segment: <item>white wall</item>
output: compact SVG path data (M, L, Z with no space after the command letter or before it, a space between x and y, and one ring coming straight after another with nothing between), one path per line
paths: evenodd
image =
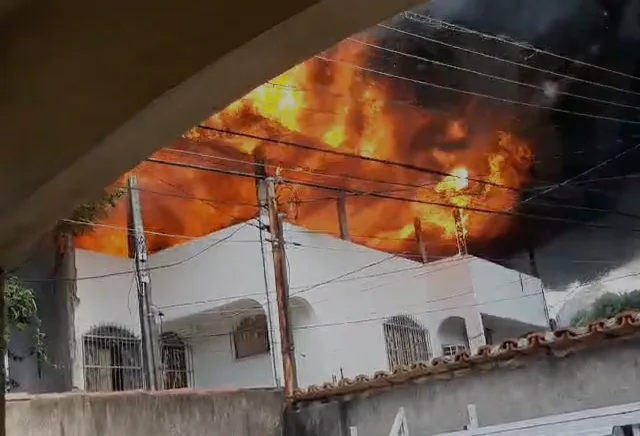
M137 293L133 272L134 266L131 260L101 254L89 251L76 249L77 285L77 296L79 301L75 313L75 325L76 339L73 379L74 386L81 388L84 386L84 376L82 368L83 357L82 350L82 336L90 331L92 327L107 324L113 324L124 327L139 337L140 333L140 327L138 313Z
M476 257L471 264L473 286L476 296L479 310L489 315L505 318L515 318L522 322L540 326L545 329L547 323L544 308L544 297L541 283L539 279Z
M246 388L269 387L275 385L269 353L236 360L229 335L222 335L197 339L189 341L192 351L192 357L194 377L194 388L198 389L225 388Z
M434 355L442 354L438 331L443 320L451 316L464 317L472 348L485 343L477 296L482 295L482 311L491 309L497 282L507 286L506 296L520 291L520 283L503 284L511 271L469 256L445 259L425 265L291 225L284 225L295 349L300 385L321 383L343 375L347 377L388 369L382 324L386 318L401 314L414 315L428 328ZM192 346L196 385L207 388L237 386L270 386L274 385L273 364L268 355L236 362L230 349L229 329L205 337L189 333L201 323L220 315L217 311L233 311L235 317L241 316L244 310L234 303L251 300L270 314L272 347L278 375L281 380L280 343L271 251L267 246L265 257L269 300L267 301L263 263L256 221L250 221L150 256L151 276L154 303L163 314L167 325L184 323L182 333ZM137 306L131 273L101 279L80 281L78 288L81 301L77 317L77 329L80 334L99 321L118 323L138 332ZM133 269L130 261L77 250L78 276L88 276ZM493 310L505 316L518 317L522 314L511 305ZM517 300L518 308L528 305ZM472 284L472 276L480 282Z
M163 312L167 320L188 316L231 302L240 298L249 298L265 302L265 292L263 266L259 240L259 234L256 221L250 221L249 224L239 224L185 244L170 248L150 256L148 262L152 270L151 275L154 302ZM267 252L268 272L272 271L271 253ZM176 264L168 268L161 268L172 264Z

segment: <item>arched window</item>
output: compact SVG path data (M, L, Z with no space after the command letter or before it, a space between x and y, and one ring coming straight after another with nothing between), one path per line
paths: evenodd
M406 365L423 361L427 361L432 357L428 330L422 326L420 322L410 316L402 315L398 315L387 319L383 324L385 342L389 367L393 369L399 366Z
M233 338L236 360L269 352L269 340L267 319L265 314L259 314L242 319L236 328L233 333Z
M470 348L465 319L457 316L452 316L443 320L438 331L440 342L442 346L442 355L446 357L451 357Z
M177 389L189 387L189 375L188 352L187 346L179 336L172 332L166 332L161 337L161 357L163 373L163 383L165 389Z
M113 325L96 326L83 336L83 345L85 385L85 390L96 392L132 390L143 388L141 348L141 340L125 328Z

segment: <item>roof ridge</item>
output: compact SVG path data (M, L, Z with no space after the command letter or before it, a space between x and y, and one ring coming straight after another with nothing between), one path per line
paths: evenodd
M352 379L345 378L337 382L328 382L320 386L312 385L305 389L298 389L291 399L295 401L308 401L325 400L330 398L362 393L372 390L405 384L410 381L430 378L449 377L454 373L462 371L466 372L478 366L486 366L521 356L525 357L550 351L557 355L574 347L590 347L609 339L633 335L640 332L640 311L625 311L611 318L596 320L583 327L569 327L551 331L534 332L520 339L508 339L499 344L482 346L474 353L462 351L451 357L436 357L427 362L420 362L396 368L392 371L377 371L372 376L361 374Z

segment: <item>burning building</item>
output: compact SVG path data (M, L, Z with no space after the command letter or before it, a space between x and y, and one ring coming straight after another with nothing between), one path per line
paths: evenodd
M425 242L427 255L434 259L466 250L507 264L513 254L545 243L559 234L601 218L617 208L617 192L628 188L629 180L609 178L632 171L634 154L590 170L627 149L636 129L637 81L628 49L637 41L637 1L605 2L490 2L467 2L434 2L427 8L403 14L363 34L355 36L262 85L189 132L175 146L163 150L134 170L141 182L145 217L151 251L157 251L251 218L257 214L257 200L252 176L257 154L265 160L268 175L277 173L290 182L281 199L290 222L322 233L340 234L335 202L344 194L351 240L381 250L418 257L417 236ZM120 228L103 227L77 241L77 247L126 256L126 213L123 205L103 224ZM554 186L577 176L575 183ZM464 27L446 25L440 17ZM423 234L416 236L416 219ZM528 266L518 267L537 274ZM536 44L549 51L533 49ZM226 170L226 175L209 170Z
M637 157L632 151L640 100L635 45L640 37L636 20L639 1L510 1L480 2L468 0L453 3L432 1L431 7L399 16L363 34L354 36L262 85L185 134L175 145L160 151L132 171L138 176L148 243L155 259L178 262L172 255L183 252L188 259L193 246L251 221L260 213L255 177L278 175L284 182L278 198L290 227L318 236L324 248L350 240L365 253L395 253L394 263L434 269L443 258L469 253L539 276L554 289L572 289L624 267L628 269L639 250L632 211L619 192L632 190ZM94 233L77 238L79 277L99 276L107 263L114 272L129 270L126 205L123 201L109 218L95 226ZM122 283L83 288L84 328L103 314L117 313L112 322L123 323L129 310L123 305L109 312L97 291L127 293L134 283L129 275ZM176 280L197 272L191 271L161 278L175 290L187 285ZM224 256L200 265L199 275L216 265L227 271ZM511 270L508 281L523 293L522 275ZM338 257L304 258L315 265L331 265ZM173 326L197 336L215 337L209 332L199 333L175 320ZM229 306L224 311L255 311L256 305ZM499 282L485 282L486 287L500 300ZM539 326L544 316L540 313L522 323ZM342 208L348 232L341 226L338 208ZM424 266L413 262L425 257L434 264ZM359 266L342 256L340 261L354 269ZM239 266L248 259L230 256ZM500 266L487 262L499 277ZM114 185L124 186L126 175ZM625 289L636 285L626 280Z

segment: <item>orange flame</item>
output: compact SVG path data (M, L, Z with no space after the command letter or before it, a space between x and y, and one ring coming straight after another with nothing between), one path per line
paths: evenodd
M450 252L455 243L454 209L463 211L464 228L469 240L489 241L509 231L510 219L504 216L466 210L472 208L503 210L513 207L518 200L518 189L526 183L533 155L530 146L514 133L509 114L473 110L474 104L446 114L415 105L415 89L412 85L364 74L352 65L366 65L370 54L367 47L350 41L344 41L324 55L336 61L312 58L257 88L205 122L207 126L225 131L247 133L254 138L193 128L174 148L160 151L154 156L160 159L253 173L254 154L263 154L270 173L279 166L283 178L381 195L348 195L347 213L352 239L375 248L392 251L415 251L413 221L420 218L431 252ZM147 230L198 238L228 225L255 217L257 200L254 180L189 169L179 168L145 162L133 171L138 174ZM339 234L334 191L298 186L293 190L282 191L283 204L295 205L296 213L289 213L289 219L311 230ZM125 232L99 228L94 233L77 239L78 247L123 255L127 253ZM149 234L147 243L152 251L189 240L185 238ZM445 177L422 171L359 159L358 156L408 163L416 167L429 168L452 174ZM303 144L321 149L353 154L353 158L312 151L259 139L265 138ZM126 208L122 203L105 223L112 225L126 226ZM401 197L412 201L395 201L384 197Z

